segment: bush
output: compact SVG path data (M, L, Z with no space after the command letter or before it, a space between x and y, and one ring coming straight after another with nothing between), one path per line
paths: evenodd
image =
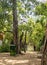
M5 45L0 46L0 52L9 52L10 50L10 48L8 44L3 44Z
M40 42L36 47L36 51L40 51L40 46L41 48L40 44Z
M10 50L10 56L15 56L16 54L17 53L13 50Z

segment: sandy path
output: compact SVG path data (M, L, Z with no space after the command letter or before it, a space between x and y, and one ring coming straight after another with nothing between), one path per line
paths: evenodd
M42 59L38 58L38 53L36 52L27 52L26 54L22 55L18 55L15 57L11 56L7 53L0 53L0 65L41 65L41 60Z

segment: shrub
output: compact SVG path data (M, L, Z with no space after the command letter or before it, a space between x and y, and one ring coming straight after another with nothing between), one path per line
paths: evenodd
M3 44L5 45L0 46L0 52L9 52L10 50L10 48L8 44Z

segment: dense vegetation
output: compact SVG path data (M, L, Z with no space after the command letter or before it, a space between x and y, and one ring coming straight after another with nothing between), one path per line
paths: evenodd
M34 46L35 45L36 46L36 50L39 50L40 48L43 44L43 39L45 31L45 27L47 20L47 3L37 2L39 1L33 0L25 0L27 1L23 0L17 0L17 5L16 6L14 5L13 7L13 0L0 0L0 32L3 32L4 37L3 38L3 43L4 47L3 45L4 48L0 47L3 49L5 49L1 51L6 51L6 50L9 51L9 43L10 45L12 38L13 40L13 30L14 32L13 27L13 23L15 22L12 22L16 20L13 20L13 8L14 6L17 7L17 13L16 11L17 16L16 14L17 18L16 16L18 23L18 41L19 43L20 36L22 33L23 32L24 33L22 41L23 43L25 39L24 40L25 34L26 33L27 33L26 36L26 43L29 44L29 43L33 45Z

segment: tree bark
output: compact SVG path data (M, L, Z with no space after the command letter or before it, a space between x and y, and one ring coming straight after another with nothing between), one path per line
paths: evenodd
M27 48L26 39L27 31L25 31L25 36L24 47L24 52L26 52Z
M46 27L45 38L43 51L42 60L41 65L47 65L47 25Z
M47 65L47 39L46 41L43 52L42 59L41 65Z
M16 0L13 0L13 30L14 42L15 46L16 44L16 49L15 49L17 54L19 54L19 48L18 44L19 46L18 41L18 26L17 13L17 5Z

